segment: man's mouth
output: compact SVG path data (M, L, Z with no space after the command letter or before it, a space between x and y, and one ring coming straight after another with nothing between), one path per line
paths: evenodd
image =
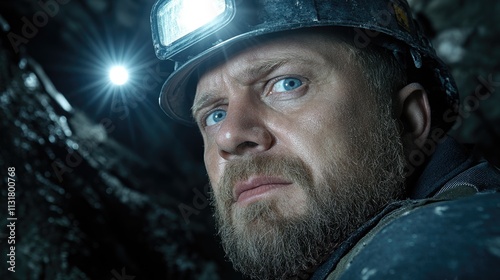
M280 177L264 176L252 176L245 181L241 181L236 183L234 190L234 200L237 202L243 202L248 203L262 196L268 192L279 188L288 186L293 183L288 180L286 180Z

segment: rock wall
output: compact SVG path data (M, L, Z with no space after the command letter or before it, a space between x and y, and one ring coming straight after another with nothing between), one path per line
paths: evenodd
M473 1L431 0L410 0L409 3L413 8L417 17L425 24L428 34L432 37L434 46L439 56L450 66L453 75L459 88L462 102L457 123L450 133L461 141L477 143L481 151L492 161L500 167L500 150L497 144L500 140L500 42L499 38L500 30L500 2L484 0Z
M3 40L0 53L0 163L3 186L7 183L9 171L14 170L12 189L1 187L0 192L1 263L0 279L222 279L237 279L224 260L213 232L209 213L206 198L205 190L186 179L187 175L178 170L173 163L149 164L134 152L108 137L115 127L111 119L103 119L98 123L92 122L83 114L66 103L64 97L57 92L41 67L31 58L25 55L18 56L7 49ZM181 189L194 190L191 195L197 199L181 204ZM16 203L8 209L7 197ZM14 233L6 229L8 224L15 228ZM12 267L15 273L8 272L7 267Z

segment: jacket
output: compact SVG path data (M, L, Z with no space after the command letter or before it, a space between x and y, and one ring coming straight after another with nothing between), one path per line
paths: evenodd
M363 225L339 246L311 277L312 280L353 279L371 280L376 279L450 279L500 279L500 171L486 161L477 159L452 138L448 138L438 146L409 195L409 199L392 203Z

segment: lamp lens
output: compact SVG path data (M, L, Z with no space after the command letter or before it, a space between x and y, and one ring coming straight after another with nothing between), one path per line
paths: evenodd
M225 0L173 0L167 2L159 8L157 13L159 37L161 45L169 46L181 38L194 31L212 22L218 17L224 14L226 10L226 5Z

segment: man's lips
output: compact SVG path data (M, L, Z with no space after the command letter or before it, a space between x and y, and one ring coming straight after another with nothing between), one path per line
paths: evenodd
M241 202L264 193L270 190L292 184L293 183L280 177L264 176L253 176L248 179L249 180L237 182L235 186L234 193L235 200L238 202Z

